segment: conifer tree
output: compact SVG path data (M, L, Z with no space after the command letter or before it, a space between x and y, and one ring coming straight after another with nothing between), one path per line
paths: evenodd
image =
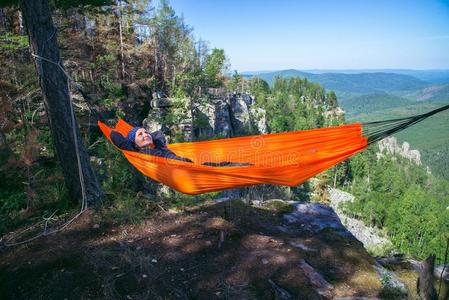
M73 199L81 199L83 186L88 203L93 203L101 199L103 194L95 175L90 165L89 158L81 139L79 129L71 107L68 81L60 56L57 40L57 32L54 26L48 0L21 0L19 1L8 1L10 5L19 4L30 43L30 49L35 61L35 66L43 96L46 111L57 155L61 165L66 185ZM55 0L53 4L65 7L71 4L83 4L88 1L59 1ZM102 2L93 0L93 4Z

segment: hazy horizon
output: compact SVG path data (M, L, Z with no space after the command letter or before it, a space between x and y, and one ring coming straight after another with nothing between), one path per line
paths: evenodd
M268 72L272 72L288 70L293 70L305 72L319 71L323 72L324 71L337 71L341 72L346 71L399 71L419 71L424 72L428 71L430 72L434 71L437 72L441 71L445 71L449 72L449 68L439 68L429 69L407 68L336 68L334 69L322 68L302 69L294 68L282 68L284 69L261 70L247 70L239 71L239 73L253 73Z

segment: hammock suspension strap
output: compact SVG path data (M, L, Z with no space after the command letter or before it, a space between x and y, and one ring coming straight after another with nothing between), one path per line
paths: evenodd
M445 110L449 109L449 104L423 114L402 118L388 120L362 123L363 127L363 136L368 137L368 145L378 141L383 139L395 133L405 129L435 114Z

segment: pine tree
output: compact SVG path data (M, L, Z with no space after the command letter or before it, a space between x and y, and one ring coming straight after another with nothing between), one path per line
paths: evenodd
M57 43L57 33L50 12L50 8L47 0L20 0L18 2L24 21L30 44L31 52L35 60L36 70L44 99L44 103L57 155L63 171L65 183L73 198L80 199L84 188L86 199L89 203L93 203L101 199L103 194L89 162L89 158L81 139L78 126L72 111L67 77L63 68ZM64 1L54 1L64 7L68 3ZM84 179L80 182L81 174Z

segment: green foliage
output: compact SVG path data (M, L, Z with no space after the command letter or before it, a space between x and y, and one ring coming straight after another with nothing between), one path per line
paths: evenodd
M184 209L190 207L196 206L209 200L216 198L221 192L212 192L194 196L188 195L175 191L173 193L169 198L165 198L164 201L165 206L170 209Z
M400 245L400 249L407 253L413 253L420 257L426 257L431 254L438 253L441 255L444 244L445 237L449 229L448 221L449 217L449 213L444 204L437 199L434 195L427 193L419 185L411 185L399 199L394 203L389 211L391 215L387 216L387 225L393 243ZM446 195L446 205L448 200Z
M121 152L116 150L116 148L103 137L101 137L101 142L97 146L95 150L99 157L102 157L103 160L97 171L100 177L103 178L103 187L105 191L115 194L125 190L132 190L132 185L135 179L130 169L130 165L121 153Z
M262 106L266 105L269 98L271 92L268 83L262 79L259 78L259 77L255 77L250 80L249 79L248 85L250 93L256 98L256 104L260 106Z
M377 93L367 94L343 100L341 103L342 107L347 111L347 117L351 119L358 116L359 114L368 112L371 114L377 111L390 109L392 108L403 107L412 103L412 101L408 99L393 95L383 92L375 92Z
M172 143L181 142L185 142L185 137L181 127L178 125L184 123L186 116L189 112L189 107L188 107L190 103L189 99L183 98L171 98L172 106L168 113L164 116L163 120L160 120L160 123L164 124L168 127L173 129L170 136L171 138L170 142Z
M0 224L0 232L3 232L18 215L21 209L26 208L26 196L24 192L20 189L7 189L3 186L1 186L0 195L0 213L2 221ZM1 181L5 182L3 177Z
M25 48L28 48L28 36L16 35L9 33L4 34L6 35L0 35L0 52L7 50L12 51Z
M327 204L329 203L329 191L328 193L329 179L328 172L323 172L319 174L318 174L315 179L315 188L313 194L312 201Z
M399 288L394 286L390 275L386 273L384 273L381 279L382 289L379 294L380 299L403 299L403 295L400 289Z
M378 160L373 155L373 150L354 156L350 163L351 167L353 183L350 190L356 197L355 201L346 205L346 209L362 219L365 223L385 230L397 250L413 255L419 258L424 258L433 253L441 260L443 253L446 235L449 230L449 212L447 208L449 204L449 182L426 173L422 167L413 164L403 158L387 156Z
M110 54L106 54L104 55L100 55L96 57L95 68L100 75L99 75L96 83L101 90L102 90L105 95L112 97L118 97L123 96L123 91L122 91L120 83L115 80L115 67L118 63L117 59L114 55ZM110 98L106 97L106 101ZM107 101L105 104L108 105Z
M46 163L45 165L34 163L27 167L23 166L20 162L17 164L8 165L3 167L0 173L0 235L6 231L23 224L30 222L40 221L43 214L50 214L56 210L60 211L66 211L72 208L78 204L70 202L68 193L65 187L61 171L55 163Z
M397 252L396 251L394 248L393 244L389 243L384 244L371 246L366 248L367 252L373 257L382 256L390 256Z
M195 114L194 123L193 122L193 127L202 128L209 126L209 119L207 115L199 112Z
M235 70L231 78L227 83L227 87L229 91L243 92L244 78Z
M135 195L133 196L130 191L121 191L113 197L108 206L104 206L102 213L103 217L103 222L110 222L114 224L128 224L126 223L136 224L140 222L144 219L146 213L146 209L147 199L143 199Z
M370 170L375 161L377 160L376 155L377 145L369 146L366 150L351 157L349 161L350 174L355 180L361 178L368 178Z
M267 84L259 79L253 79L248 85L257 93L258 105L264 108L267 112L268 124L272 132L281 132L323 127L326 122L324 115L324 111L331 107L328 100L333 98L327 97L323 88L316 84L296 77L287 79L278 77L275 81L271 91L267 90Z
M11 7L9 6L13 7L18 5L18 0L2 0L0 3L0 8L3 7Z
M204 70L204 84L209 87L220 87L223 83L223 77L226 70L225 61L226 59L225 54L223 49L214 48L210 54L206 58Z
M334 91L330 91L326 96L326 99L330 108L336 108L338 106L338 102L337 97Z

